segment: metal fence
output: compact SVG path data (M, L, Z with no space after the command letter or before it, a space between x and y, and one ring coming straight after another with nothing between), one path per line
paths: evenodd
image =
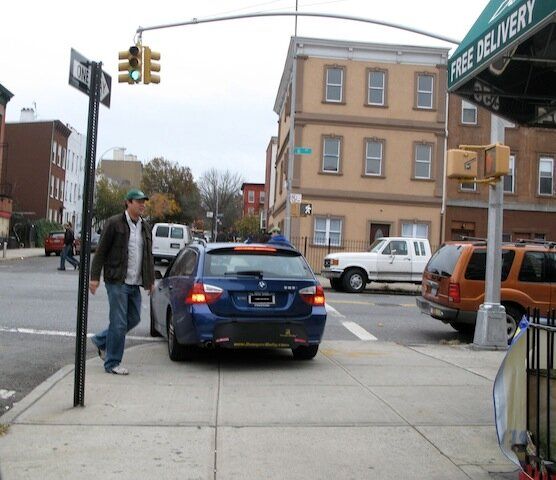
M546 320L540 317L539 309L535 309L527 330L527 384L526 403L527 407L526 428L531 435L531 439L536 449L537 460L545 467L556 460L556 415L551 411L556 405L556 374L554 370L554 344L556 329L556 310L547 313ZM556 478L552 476L556 473L556 469L551 464L550 478Z

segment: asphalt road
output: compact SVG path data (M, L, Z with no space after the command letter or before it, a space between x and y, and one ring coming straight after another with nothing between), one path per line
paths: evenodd
M78 272L73 270L57 271L59 257L34 257L0 262L0 415L61 367L75 362L75 335L77 318ZM325 335L326 340L371 341L377 340L397 342L403 344L434 344L443 341L459 341L466 343L473 341L471 337L460 334L450 327L421 314L415 306L415 298L410 295L381 294L366 292L359 294L338 293L328 288L328 283L324 282L329 313ZM105 288L100 287L95 296L89 295L88 332L94 333L107 326L108 306ZM149 338L149 299L145 293L143 299L141 324L128 336L127 347L148 341L161 341ZM88 357L96 355L96 351L88 340Z

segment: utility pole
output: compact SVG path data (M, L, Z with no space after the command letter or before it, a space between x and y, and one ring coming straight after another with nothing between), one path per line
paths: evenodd
M296 79L297 73L297 37L294 37L293 50L292 70L291 77L291 96L289 139L288 148L288 161L286 173L286 206L284 232L286 238L291 239L291 199L294 163L295 135L296 99L296 93L297 83Z

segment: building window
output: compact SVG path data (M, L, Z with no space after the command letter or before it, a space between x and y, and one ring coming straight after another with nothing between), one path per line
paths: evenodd
M385 104L385 72L381 71L370 71L368 78L368 105L379 105L381 106Z
M539 195L553 195L553 167L554 159L547 157L541 157L539 163Z
M477 190L476 185L474 182L463 182L461 183L460 184L460 190L463 191L467 191L474 192Z
M248 215L254 215L254 207L248 207Z
M61 157L62 165L61 165L65 170L66 166L66 149L64 148L62 148L62 159Z
M54 197L54 191L55 179L52 175L51 177L50 188L50 197Z
M251 190L249 191L248 192L248 203L254 203L255 199L255 192Z
M343 98L343 82L344 72L342 68L326 68L326 96L325 98L327 102L334 102L338 103L342 102Z
M515 184L514 186L515 178L515 155L510 155L509 160L509 173L503 176L503 180L504 192L509 193L515 193Z
M54 141L52 144L52 160L51 158L52 163L56 163L56 157L57 147L57 143Z
M332 172L337 173L339 172L340 150L340 138L324 138L323 157L323 163L322 168L323 172Z
M424 179L430 179L431 177L432 146L428 144L416 144L415 149L415 178Z
M418 74L417 79L417 108L429 109L433 109L433 93L434 79L433 75L427 74Z
M383 143L382 141L371 140L367 140L366 145L365 172L366 175L378 176L382 175Z
M59 199L63 201L64 199L64 181L60 181L60 186Z
M462 107L461 105L462 113L461 120L462 124L477 125L477 107L474 105L462 99Z
M259 194L259 202L260 204L264 204L265 202L265 192L263 191L262 190Z
M59 166L61 166L61 152L62 148L61 145L58 145L57 152L57 159L56 164Z
M314 228L314 236L313 243L317 245L327 245L340 246L341 244L342 218L315 217Z
M429 227L427 223L418 223L402 222L401 235L403 237L428 238L428 229Z

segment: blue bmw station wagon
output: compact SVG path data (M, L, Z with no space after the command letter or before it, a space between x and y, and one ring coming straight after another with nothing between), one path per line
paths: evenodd
M213 346L229 348L289 348L296 359L312 359L317 353L325 329L326 315L324 291L301 253L293 248L271 244L214 243L205 245L191 244L182 249L168 269L164 277L158 280L151 298L151 335L167 337L169 357L173 360L189 359L198 346Z

